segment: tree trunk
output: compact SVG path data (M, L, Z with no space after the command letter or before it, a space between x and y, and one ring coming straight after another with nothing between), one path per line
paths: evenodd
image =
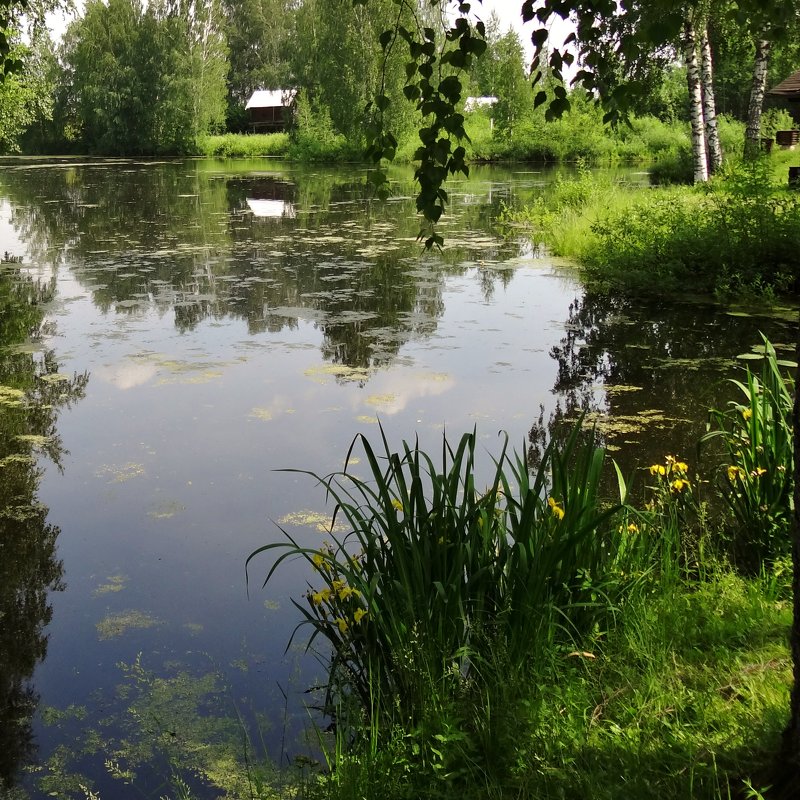
M748 118L745 136L745 156L749 158L755 158L760 150L760 136L762 108L766 87L768 60L770 49L770 42L760 38L756 43L756 48L750 97L748 111Z
M713 83L712 56L708 33L707 24L705 24L702 31L700 44L702 57L701 68L703 104L708 152L708 166L709 172L713 173L722 165L723 155L718 130Z
M693 178L695 183L708 181L708 165L706 151L706 141L701 80L697 54L697 40L692 21L687 18L684 27L684 45L690 105L690 110L693 168Z

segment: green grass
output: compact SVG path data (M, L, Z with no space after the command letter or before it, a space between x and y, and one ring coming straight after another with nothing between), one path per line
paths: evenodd
M289 150L290 138L287 133L255 134L235 134L229 133L222 135L210 135L200 138L197 143L199 154L210 157L226 157L247 158L263 156L286 156Z
M576 179L549 187L535 202L521 209L506 210L500 221L516 232L523 226L534 240L547 245L554 254L574 258L580 265L586 282L595 290L644 294L685 293L689 286L693 295L716 295L723 299L766 299L797 290L800 283L800 193L785 188L786 155L780 154L745 164L733 161L709 183L694 187L635 188L609 185L585 172Z

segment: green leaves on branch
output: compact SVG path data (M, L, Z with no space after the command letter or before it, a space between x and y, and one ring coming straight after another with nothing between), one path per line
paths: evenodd
M465 15L469 11L470 3L458 3L459 16L441 38L433 28L420 24L414 7L406 0L395 0L401 10L411 10L418 24L411 29L400 23L401 14L396 25L380 35L379 41L386 57L398 38L405 43L409 56L405 68L407 81L402 94L413 103L423 119L419 134L420 144L413 157L420 163L414 175L419 187L416 206L426 223L419 235L427 248L444 243L442 237L436 233L434 228L444 211L449 197L443 187L448 176L456 173L469 174L465 147L454 142L468 141L463 114L459 111L464 86L460 77L486 49L484 23L478 22L473 26ZM391 104L387 96L379 95L371 105L377 112L375 121L368 131L367 157L378 167L369 178L380 197L389 194L385 172L380 167L382 160L393 160L397 146L396 138L384 129L384 113ZM367 0L354 0L354 5L364 4Z

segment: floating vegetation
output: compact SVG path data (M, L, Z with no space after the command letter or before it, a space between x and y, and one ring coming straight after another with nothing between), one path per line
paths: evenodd
M269 408L265 407L253 407L248 416L251 418L257 419L263 421L271 421L273 418L273 412Z
M71 704L63 709L59 709L53 706L44 706L40 712L43 723L48 726L57 725L69 720L82 720L87 717L87 707Z
M341 532L346 530L346 526L340 521L331 527L332 518L331 515L309 510L300 510L302 511L292 512L285 515L278 520L279 525L287 525L313 527L321 533Z
M351 367L344 364L325 364L309 368L304 371L304 375L310 377L320 383L326 383L326 377L331 376L342 382L351 382L362 383L367 381L370 375L369 370L363 368Z
M127 576L120 574L109 576L106 579L107 582L100 585L93 591L93 596L97 597L107 594L120 592L124 589L128 580Z
M107 640L121 636L131 629L146 629L163 624L160 620L147 613L136 610L128 610L117 613L111 614L96 624L99 640Z
M378 424L379 422L378 418L373 416L365 415L359 415L356 417L356 421L361 423L368 424Z
M20 434L15 437L16 440L26 444L28 444L35 448L43 448L52 443L54 437L32 434Z
M10 386L0 385L0 406L13 407L19 407L23 405L25 397L25 392Z
M642 391L643 387L632 385L623 385L600 385L596 387L605 391L607 394L612 395L636 392Z
M193 635L197 635L203 632L205 628L203 624L197 623L185 623L183 626L187 631Z
M120 483L145 475L145 469L143 465L135 462L129 462L119 465L101 465L95 472L95 476L99 478L109 478L108 483Z
M397 396L394 394L383 394L379 395L377 394L368 396L363 402L367 405L378 407L383 407L392 406L397 400Z
M654 366L659 369L674 368L678 368L682 370L697 371L704 369L723 371L729 370L733 361L728 358L714 357L697 359L687 358L671 358L655 359Z
M31 456L27 454L17 453L12 453L0 460L0 468L9 466L15 464L30 464L35 462L35 459Z
M168 519L186 510L186 506L175 500L167 500L157 505L148 512L148 517L155 519Z
M69 382L72 380L72 376L64 373L57 373L51 373L40 376L40 380L46 383L58 383Z
M265 600L263 605L266 610L271 611L275 611L280 610L280 605L277 601L271 600Z
M587 413L583 419L583 427L588 429L595 428L602 436L616 436L642 433L647 427L663 428L672 427L675 423L688 421L665 415L663 411L655 409L649 409L634 415L607 415L599 412Z

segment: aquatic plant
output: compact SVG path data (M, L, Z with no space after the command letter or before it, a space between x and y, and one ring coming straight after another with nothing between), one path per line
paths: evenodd
M284 530L285 541L265 545L249 555L248 564L260 553L278 553L265 578L265 585L285 560L302 555L317 575L303 602L294 601L312 630L311 643L320 635L332 645L326 705L330 712L336 692L356 697L364 713L387 711L405 720L418 720L432 696L454 696L494 660L493 652L503 651L509 669L523 669L547 643L585 634L609 606L600 587L606 563L613 559L613 543L603 535L618 506L603 505L598 492L604 451L576 425L562 445L551 441L532 475L524 458L509 453L507 440L494 463L494 475L487 489L479 490L476 478L476 432L465 434L454 448L444 437L440 468L416 443L394 453L381 429L383 451L379 456L364 435L355 437L345 463L357 445L362 449L371 480L362 480L346 470L322 477L305 471L321 483L335 503L334 522L343 515L349 528L346 534L330 533L330 541L318 548L302 546Z
M792 493L792 459L793 447L791 419L794 385L791 375L785 374L782 368L793 367L793 363L778 359L775 346L764 336L760 354L747 354L762 361L760 379L747 367L744 381L730 380L740 393L740 400L730 402L725 410L711 410L707 432L701 442L720 440L729 458L721 468L720 490L733 515L732 549L737 561L747 568L758 571L765 561L772 561L787 553L790 545L789 530L793 506Z

